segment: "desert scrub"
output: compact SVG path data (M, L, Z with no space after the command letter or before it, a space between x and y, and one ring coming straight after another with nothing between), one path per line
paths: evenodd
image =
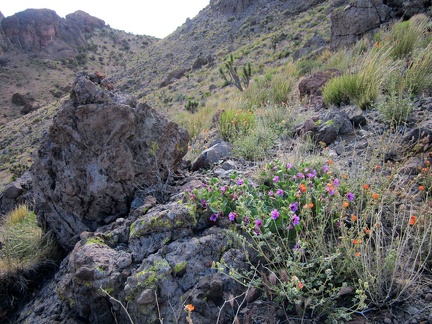
M55 240L51 234L44 234L41 229L37 224L36 216L34 212L30 211L25 205L21 205L6 216L0 230L0 241L2 244L0 251L1 256L0 263L0 275L7 275L11 272L34 268L45 262L51 262L53 257L58 253L58 247Z
M376 109L382 113L385 122L390 125L395 126L402 124L406 122L409 115L412 111L414 107L414 103L411 101L410 96L403 91L394 92L394 91L382 97L382 99L375 105Z
M219 125L219 131L223 139L229 141L233 141L236 137L247 133L249 129L253 128L256 121L254 116L251 111L244 111L240 109L235 110L233 109L227 109L220 114Z
M297 165L275 161L267 164L256 181L233 175L229 184L223 184L217 179L210 179L199 189L189 193L189 202L210 215L209 221L217 225L220 218L226 217L242 229L235 234L241 240L246 251L255 251L261 258L259 264L249 259L250 271L230 268L219 262L219 270L237 280L251 286L262 289L268 299L277 301L284 305L289 313L296 313L300 317L336 321L349 319L352 314L375 306L388 307L408 297L410 291L420 284L422 272L426 269L431 247L432 216L428 206L430 199L424 185L430 177L430 166L426 166L418 177L410 180L401 177L396 167L364 164L365 171L359 174L357 168L343 172L333 167L333 160L326 163L301 163ZM374 163L380 162L370 156L364 158ZM419 206L414 206L411 201L418 201L422 201Z

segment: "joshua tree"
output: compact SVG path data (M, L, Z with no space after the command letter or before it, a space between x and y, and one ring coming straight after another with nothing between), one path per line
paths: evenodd
M241 77L239 76L237 68L234 64L234 59L231 53L229 59L225 63L225 70L221 67L219 71L223 79L225 80L226 84L232 84L238 88L241 91L245 90L248 87L252 72L251 64L247 63L243 68Z

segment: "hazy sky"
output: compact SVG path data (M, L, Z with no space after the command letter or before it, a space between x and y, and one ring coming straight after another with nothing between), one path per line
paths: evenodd
M185 22L187 18L192 18L196 16L200 10L207 6L210 0L144 0L140 1L128 0L105 1L95 0L2 0L0 3L0 10L6 17L29 8L48 8L56 11L58 15L62 17L77 10L83 10L91 15L102 19L113 28L122 30L136 34L142 34L154 36L161 38L168 35Z

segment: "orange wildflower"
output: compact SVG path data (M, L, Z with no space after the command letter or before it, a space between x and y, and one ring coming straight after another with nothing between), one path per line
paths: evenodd
M375 199L378 199L379 197L380 196L376 193L373 193L372 197Z
M348 178L348 174L343 174L342 177L343 179L347 179Z
M368 234L370 234L371 230L366 227L363 228L365 233Z
M305 185L304 184L300 184L299 187L301 191L301 192L305 193L307 189Z
M424 191L424 186L422 185L420 185L419 188L420 191Z
M353 239L352 241L354 245L360 244L360 241L356 239Z
M410 225L414 225L416 223L417 219L417 217L413 215L410 217L409 224Z
M314 204L313 203L309 203L309 207L312 208L314 207Z
M361 253L359 252L355 252L355 256L358 257L362 256L361 255Z
M369 185L368 184L364 184L363 187L363 189L367 190L368 188L369 190Z
M194 306L191 304L187 304L189 305L186 305L184 309L186 310L184 311L191 312L194 310Z
M300 290L301 289L305 286L300 282L298 282L297 286Z
M353 214L351 216L351 221L353 222L357 221L357 216Z
M379 170L380 168L379 164L378 166L377 164L375 167L375 170Z
M343 207L346 208L349 206L349 202L343 202Z
M329 161L328 159L328 164L331 165L332 165L333 162L331 158Z

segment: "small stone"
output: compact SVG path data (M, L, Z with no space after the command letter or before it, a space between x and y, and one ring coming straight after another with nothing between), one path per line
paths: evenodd
M388 324L392 324L393 323L392 319L388 318L385 318L384 321L384 323Z
M137 301L137 303L141 305L154 303L155 301L155 295L152 289L145 289L141 294Z
M429 302L432 301L432 293L429 293L425 295L425 300Z

